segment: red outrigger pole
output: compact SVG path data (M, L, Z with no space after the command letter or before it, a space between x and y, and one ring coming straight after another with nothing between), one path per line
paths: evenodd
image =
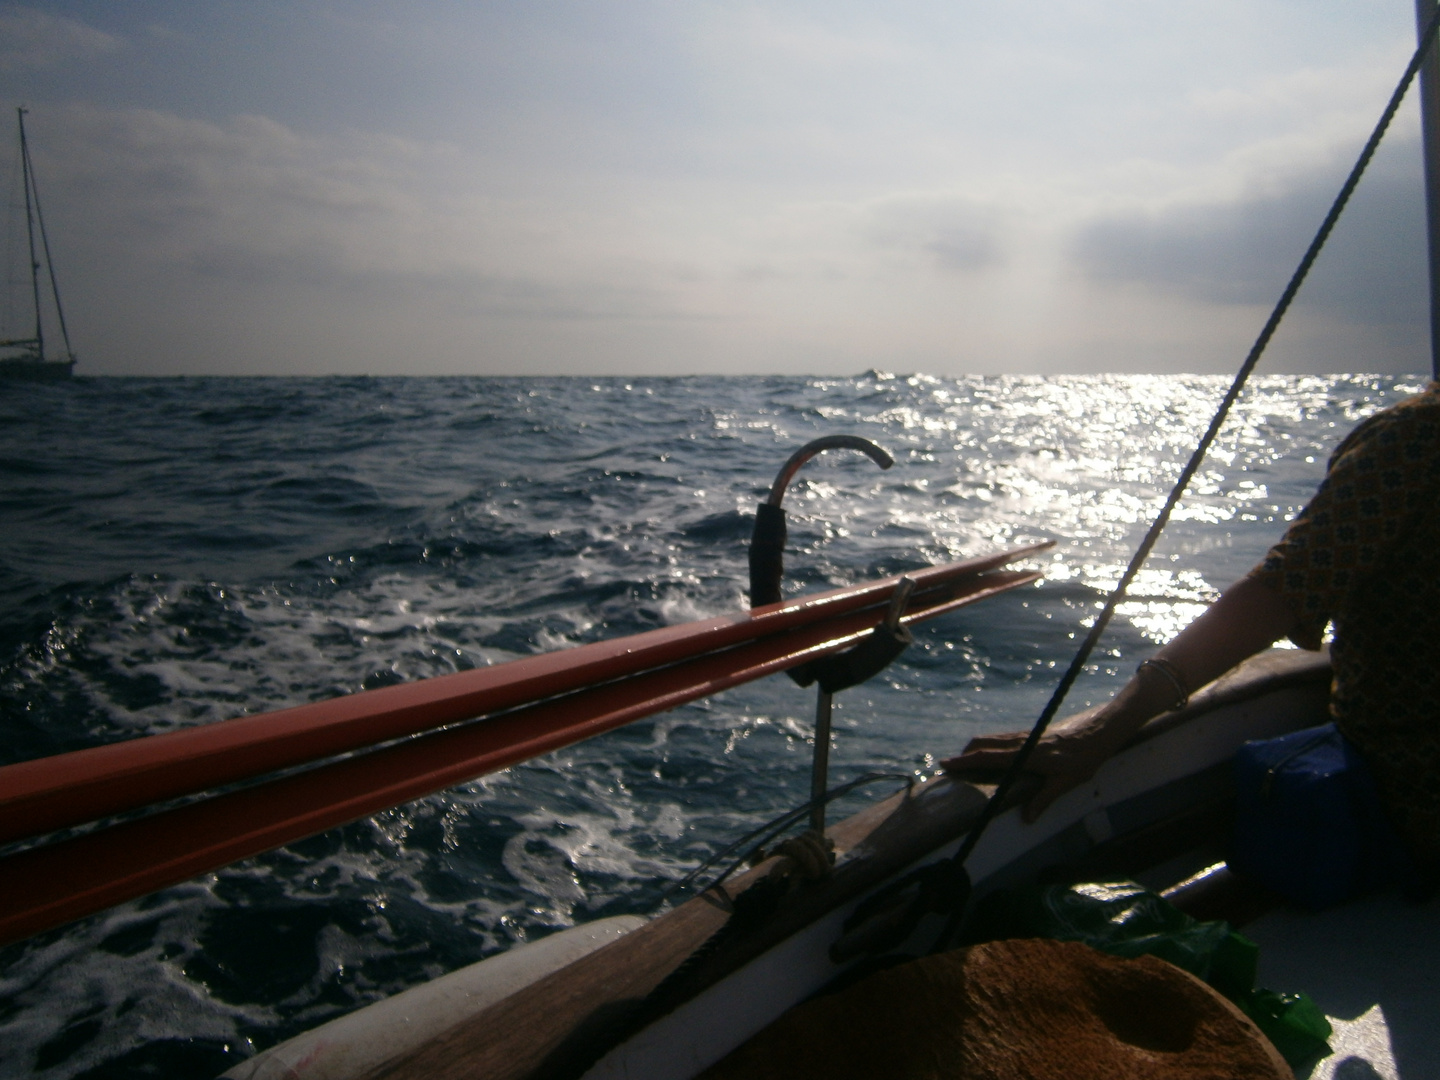
M243 782L251 786L0 857L0 943L17 940L168 885L559 748L638 719L843 648L871 632L899 579L890 578L741 613L329 701L0 767L0 843L25 840ZM1038 579L1039 573L998 569L1052 545L1036 544L980 559L911 572L917 587L903 622L925 619ZM270 774L299 767L305 771L270 779Z

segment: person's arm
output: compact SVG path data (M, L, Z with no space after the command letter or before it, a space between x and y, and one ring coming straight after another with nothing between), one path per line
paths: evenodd
M1182 694L1166 672L1143 666L1111 701L1061 721L1045 737L1027 762L1027 770L1044 777L1044 786L1025 804L1024 819L1033 821L1059 795L1090 778L1104 761L1126 744L1146 721L1177 704ZM1229 587L1215 603L1155 655L1190 689L1201 687L1291 631L1298 621L1289 601L1272 587L1250 576ZM961 755L941 763L948 772L961 773L972 770L995 770L1007 767L1027 735L1023 732L973 738Z
M1232 586L1211 607L1155 655L1162 668L1142 667L1113 700L1055 724L1027 763L1027 770L1044 778L1043 787L1026 803L1025 816L1031 821L1059 795L1087 779L1149 719L1176 704L1182 695L1165 671L1171 671L1186 688L1199 688L1284 635L1306 648L1319 648L1323 629L1361 574L1369 572L1383 547L1379 541L1355 543L1380 527L1380 518L1408 513L1409 499L1432 482L1433 451L1411 453L1417 447L1433 446L1433 394L1440 390L1440 382L1430 384L1424 394L1377 413L1351 432L1336 450L1315 496L1251 575ZM960 756L941 763L949 772L992 771L1007 766L1027 737L1024 732L974 738Z

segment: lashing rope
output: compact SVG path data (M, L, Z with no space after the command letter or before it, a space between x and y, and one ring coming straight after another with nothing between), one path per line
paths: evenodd
M889 779L905 781L907 793L913 787L915 779L912 775L903 773L870 773L828 790L821 798L809 800L750 831L712 855L665 891L661 898L662 903L687 890L694 888L697 881L710 869L727 858L744 849L728 866L702 889L694 889L697 893L716 889L743 865L757 861L756 857L771 840L806 817L816 805L825 805L864 785Z

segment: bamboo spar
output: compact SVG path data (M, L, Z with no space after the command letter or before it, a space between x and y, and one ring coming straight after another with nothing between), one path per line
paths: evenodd
M0 768L0 817L10 834L26 821L29 836L132 809L307 763L316 767L0 859L0 943L21 938L221 866L510 765L846 646L870 632L898 579L892 578L731 616L283 711ZM995 569L1051 545L1019 548L990 558L912 572L918 587L905 622L919 621L1039 579L1039 573ZM446 726L502 708L509 710L476 723ZM369 751L341 760L315 764L355 750ZM405 734L418 737L375 747Z

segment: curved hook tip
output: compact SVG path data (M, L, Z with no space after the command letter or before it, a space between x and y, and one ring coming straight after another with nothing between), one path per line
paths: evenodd
M893 466L895 460L883 448L868 439L851 435L830 435L812 440L793 453L779 472L773 485L768 500L771 505L780 506L786 489L796 473L811 458L828 449L852 449L864 453L882 469L886 470Z

